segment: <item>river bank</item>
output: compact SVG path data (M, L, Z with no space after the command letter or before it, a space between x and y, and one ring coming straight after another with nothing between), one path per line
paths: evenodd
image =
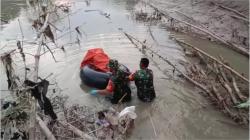
M185 21L207 30L226 41L231 43L238 47L242 48L249 51L249 42L248 44L249 36L249 32L248 34L249 26L248 18L249 12L249 0L240 0L242 1L235 0L231 1L223 0L210 1L204 0L168 0L164 1L160 0L150 1L147 2L152 3L159 8L164 10L172 16L182 21ZM246 20L242 20L240 17L244 18Z

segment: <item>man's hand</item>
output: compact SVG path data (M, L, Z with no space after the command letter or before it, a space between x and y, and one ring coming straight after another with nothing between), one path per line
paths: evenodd
M96 96L98 94L98 90L92 89L90 92L91 95Z

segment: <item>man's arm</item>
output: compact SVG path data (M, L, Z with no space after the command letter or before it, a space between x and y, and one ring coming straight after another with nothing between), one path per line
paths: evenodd
M100 90L96 90L97 94L104 95L108 95L112 94L114 87L113 83L110 79L108 83L108 84L106 88L107 89Z
M130 74L128 78L130 82L131 81L134 81L135 74L137 72L135 72L131 74Z

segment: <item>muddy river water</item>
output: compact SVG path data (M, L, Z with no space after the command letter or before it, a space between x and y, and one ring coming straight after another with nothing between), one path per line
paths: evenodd
M91 48L100 47L112 58L116 59L127 66L132 71L138 69L139 60L144 55L134 47L121 31L125 31L142 40L146 39L153 42L149 33L149 28L147 24L135 21L132 15L137 2L133 0L93 0L88 3L82 0L75 0L68 15L63 13L59 22L55 16L56 22L51 21L59 30L54 32L56 38L61 38L56 40L57 46L64 46L66 51L64 52L60 49L54 49L55 57L58 62L55 62L49 53L45 53L40 60L39 73L40 77L45 77L51 73L54 73L49 79L52 83L56 81L63 90L62 94L69 96L70 103L77 103L95 107L98 109L108 108L112 105L101 96L93 97L87 92L91 89L81 84L79 73L79 66L82 59L87 50ZM143 103L138 100L136 96L136 89L134 83L130 84L133 91L133 98L131 102L125 105L135 105L138 117L135 123L135 128L129 139L133 140L142 139L150 139L175 140L187 139L191 140L198 139L248 139L248 130L237 125L214 107L210 105L206 98L202 96L198 93L196 88L178 77L172 73L172 68L162 61L154 57L149 57L151 61L150 67L154 72L154 82L157 98L151 103ZM15 40L21 36L18 20L20 21L24 37L24 40L34 40L36 33L31 27L33 17L35 17L31 8L26 8L21 10L19 15L12 18L8 24L4 25L0 32L1 52L14 48L16 44ZM151 30L159 45L151 47L167 58L181 68L180 61L186 61L181 47L169 38L172 34L162 27L157 25L152 25ZM243 62L237 66L245 72L248 71L248 67L240 67L246 64L246 59L232 55L238 62ZM24 51L35 54L37 45L25 43ZM1 63L1 89L7 89L6 77ZM21 59L14 55L17 61L14 65L17 69L17 73L22 73L23 68ZM27 55L27 66L31 68L34 66L34 59L31 55ZM8 98L7 92L1 91L1 98ZM195 43L195 39L190 38L183 36L177 36L183 39L190 40ZM78 26L83 36L78 35L74 30ZM80 45L74 43L78 38L80 41ZM104 13L110 14L109 18L104 15ZM32 71L27 75L32 78ZM204 42L208 47L210 42ZM204 104L208 107L203 108Z

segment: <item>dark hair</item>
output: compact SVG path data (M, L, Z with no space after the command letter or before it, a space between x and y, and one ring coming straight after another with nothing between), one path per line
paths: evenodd
M141 63L144 67L148 67L149 63L149 59L147 58L141 58L140 65Z
M100 111L99 113L98 111L98 119L104 119L105 117L105 116L104 112Z

